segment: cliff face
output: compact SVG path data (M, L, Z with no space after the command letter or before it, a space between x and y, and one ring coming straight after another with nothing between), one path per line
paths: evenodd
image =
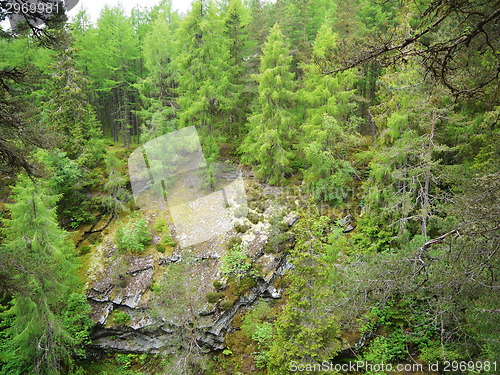
M225 334L232 330L232 321L237 314L261 299L275 299L281 297L281 290L275 286L276 279L291 267L286 258L286 248L293 245L293 238L286 232L299 219L297 215L282 203L287 200L280 189L260 185L250 178L251 184L247 182L248 202L248 216L234 221L234 228L222 235L205 242L182 248L175 246L171 254L159 253L152 245L141 255L119 251L114 241L114 232L109 232L93 252L88 272L89 280L87 292L88 301L92 307L92 318L96 324L92 337L92 346L99 350L139 353L168 352L193 343L202 351L223 350ZM222 268L228 253L236 243L243 250L248 273L237 282L230 278ZM160 211L141 211L151 228L165 212ZM159 237L153 236L153 246L159 241Z

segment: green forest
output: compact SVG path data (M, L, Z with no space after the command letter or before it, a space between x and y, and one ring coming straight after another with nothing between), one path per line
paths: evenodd
M0 374L196 375L287 374L500 374L499 226L500 222L500 2L489 0L194 0L185 14L174 10L171 0L126 12L124 6L105 6L94 23L85 9L68 18L63 1L38 0L36 8L12 6L23 1L0 0L0 163ZM149 185L132 177L133 161L144 163L144 170L184 176L160 181L166 203L143 204L138 197ZM167 166L151 158L151 146L173 134L185 134L196 128L196 140L161 151L176 161ZM198 151L198 137L206 172L186 172L188 153ZM235 202L219 181L236 186L238 173L244 183L245 201ZM230 223L205 218L209 211ZM207 208L222 193L220 206ZM199 191L209 198L190 201ZM203 240L187 242L194 233Z

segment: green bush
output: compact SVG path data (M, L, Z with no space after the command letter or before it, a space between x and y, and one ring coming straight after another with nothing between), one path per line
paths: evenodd
M229 300L224 300L220 303L220 307L224 310L228 310L232 308L234 303Z
M215 303L224 297L224 294L219 292L209 292L206 294L206 298L207 302L211 303Z
M160 243L163 245L170 246L172 247L176 246L176 242L173 239L170 234L164 234L161 239Z
M124 251L129 250L135 253L139 253L143 251L146 245L150 243L151 239L151 235L147 227L146 219L140 219L140 220L132 222L125 226L118 229L116 238L117 242L117 246L120 251Z
M237 244L230 250L227 253L222 260L221 272L229 278L233 278L237 280L240 280L248 276L253 276L254 273L252 267L251 260L246 254L246 247L242 244Z
M119 310L114 310L111 315L109 319L110 323L114 325L124 325L130 322L130 317L126 312Z

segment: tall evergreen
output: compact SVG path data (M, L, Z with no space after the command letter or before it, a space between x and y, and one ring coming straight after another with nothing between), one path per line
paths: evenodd
M18 183L13 189L13 203L8 205L11 215L10 219L3 220L5 227L2 231L6 238L0 250L3 258L8 259L15 282L18 286L14 291L12 307L3 314L2 318L10 317L9 326L4 333L6 338L1 343L6 360L1 366L2 373L17 374L27 373L42 374L53 374L66 373L72 362L72 346L81 343L83 336L73 336L76 326L68 327L65 314L71 295L78 286L76 276L76 266L72 258L73 249L66 232L59 228L55 211L56 196L50 195L45 183L20 176Z
M236 99L238 92L232 79L232 69L230 63L230 45L227 36L220 32L223 28L223 20L218 13L214 3L206 0L198 0L192 4L192 8L182 24L177 34L177 40L179 53L174 62L178 75L178 103L180 107L178 114L180 127L196 125L203 135L219 136L227 130L231 113L235 112Z
M171 1L163 1L153 13L157 15L151 22L151 27L144 39L142 50L144 64L149 74L138 85L140 95L143 106L138 112L140 117L144 122L145 131L142 135L143 141L175 129L174 122L178 108L177 99L177 81L173 61L177 53L175 38L175 34L180 22L179 15L172 10Z
M86 88L88 83L82 72L77 69L74 62L74 49L70 46L70 42L66 40L65 45L54 58L53 73L47 87L47 98L42 107L42 122L55 133L56 141L56 146L67 153L71 159L76 159L86 153L88 158L94 149L91 140L101 137L101 130L94 109L88 101L88 94Z
M275 24L264 46L261 61L260 72L256 77L258 84L258 101L255 110L249 120L249 132L241 147L243 154L242 161L256 164L256 171L260 177L272 183L280 183L293 171L292 165L295 155L296 119L293 112L296 104L294 93L296 86L294 75L290 70L291 58L279 25Z
M300 103L305 109L305 116L304 123L300 128L300 143L304 158L304 181L315 199L337 204L342 202L346 193L348 183L352 181L355 171L349 156L349 150L359 142L359 136L356 132L361 119L357 115L357 104L353 100L355 93L354 87L356 80L356 73L352 71L329 75L322 75L316 63L303 64L304 73L303 87L299 92ZM334 47L337 37L329 26L324 24L319 31L313 47L313 56L315 61L323 59L330 49Z

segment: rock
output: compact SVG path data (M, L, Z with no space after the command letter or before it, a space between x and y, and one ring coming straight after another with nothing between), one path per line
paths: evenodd
M117 271L122 265L118 262L114 262L109 268L104 270L104 274L94 282L87 292L87 296L92 309L93 320L98 324L105 325L110 312L114 309L113 305L121 305L135 308L139 306L142 296L146 291L153 277L153 272L154 260L152 256L140 257L135 256L128 259L128 263L124 275L120 275L121 280L119 285L114 285L112 275L118 273Z
M94 301L91 303L92 309L92 310L90 314L90 318L95 322L100 325L105 325L109 315L113 310L114 306L112 302L100 302Z
M134 257L130 259L128 268L127 273L133 275L133 276L138 273L145 270L152 269L154 265L154 260L152 256L147 256L145 257Z
M264 248L268 241L270 236L270 231L271 227L269 223L265 222L260 222L251 228L248 232L241 236L242 241L248 249L248 254L252 259L256 259L260 257L264 252Z
M263 297L274 298L272 299L277 299L281 298L281 290L276 289L275 287L271 285L266 289L262 295Z
M276 269L277 264L279 260L278 258L271 254L265 254L255 261L255 265L258 270L259 268L262 277L265 282L269 282L273 276Z
M352 223L352 216L349 214L344 217L338 220L337 224L342 228L343 233L349 233L353 230L355 229L356 225L355 223Z
M189 276L190 304L195 307L193 318L187 318L198 345L203 348L202 352L225 349L225 335L233 329L232 324L234 317L257 302L261 298L276 299L281 297L282 291L274 286L276 278L294 267L286 261L286 250L293 245L293 238L282 236L282 232L293 226L299 219L298 213L289 211L275 229L271 224L270 219L283 217L285 210L283 204L277 204L275 198L282 193L282 189L255 183L255 194L264 208L258 212L250 211L254 216L251 221L246 217L240 217L235 220L235 228L224 234L190 246L186 249L190 254L183 253L157 259L156 267L169 265L180 262L190 263ZM161 314L153 308L152 303L156 297L148 290L154 276L155 258L151 255L116 258L113 233L109 233L103 240L102 247L89 273L91 280L87 293L92 310L92 318L97 324L91 336L94 349L127 353L162 353L177 352L183 344L179 339L186 332L179 332L186 326L186 317L181 313ZM221 272L221 260L227 252L228 239L232 237L240 238L254 264L260 271L260 276L256 280L256 285L235 300L231 299L232 305L223 311L219 306L206 303L206 293L224 289L226 281ZM126 312L130 318L127 323L118 327L109 327L109 315L115 309ZM283 238L280 243L275 245L277 254L267 254L264 250L271 237L279 234ZM188 311L188 306L175 306L177 311ZM230 172L225 175L230 180L236 176ZM239 207L234 203L231 210L236 211ZM175 297L176 290L172 287L172 296ZM279 252L278 245L282 245L283 250ZM175 303L185 303L182 298Z
M158 260L158 264L164 266L166 266L171 263L176 263L182 260L182 257L179 255L175 254L171 256L166 258L161 258Z
M150 268L143 271L138 271L132 276L127 278L125 282L126 282L125 287L121 288L116 288L116 293L112 301L116 304L123 305L133 308L137 307L139 304L142 296L146 290L146 289L152 280L153 276L153 269Z
M296 224L300 217L298 213L293 211L289 213L284 217L283 222L284 223L289 227L291 227Z

